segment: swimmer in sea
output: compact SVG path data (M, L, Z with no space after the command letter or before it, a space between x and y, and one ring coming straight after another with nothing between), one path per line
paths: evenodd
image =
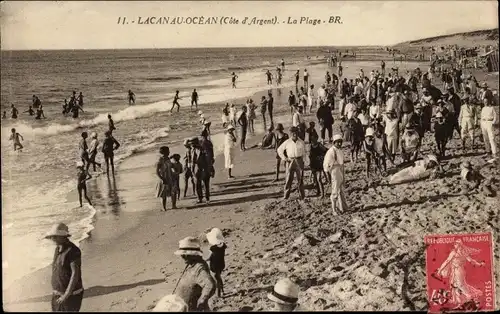
M112 119L111 115L108 114L108 122L109 130L108 130L111 134L115 129L116 131L116 127L114 125L114 121Z
M77 170L78 168L77 177L77 187L79 198L80 207L82 207L82 191L84 196L88 203L92 206L92 204L87 194L87 192L86 181L87 181L93 177L84 169L84 164L81 162L77 162Z
M35 112L34 111L32 108L32 106L29 106L29 109L26 111L22 113L29 113L30 116L33 116Z
M83 107L84 103L83 99L84 97L82 93L83 92L80 92L78 98L77 97L78 103L78 105L81 107Z
M12 128L11 131L12 133L9 139L10 140L12 140L14 144L14 151L18 150L22 150L23 148L22 144L20 143L20 139L24 141L24 139L21 134L17 133L15 128Z
M13 119L17 119L18 115L18 110L14 105L13 103L11 106L11 118Z
M239 77L234 73L236 72L232 72L231 76L232 84L232 88L236 88L236 79Z
M41 106L37 109L36 114L35 120L36 119L41 119L42 116L45 120L46 118L43 111L43 107L40 105Z
M179 90L176 90L176 93L174 97L172 107L170 111L171 112L173 112L174 107L177 106L177 112L179 112L180 108L179 102L177 101L181 99L179 95Z
M75 104L71 107L72 116L74 119L78 118L79 114L79 111L83 111L81 112L84 113L84 111L79 105Z
M66 98L64 101L64 105L63 103L62 108L63 108L62 113L65 117L67 114L70 110L69 111L69 106Z
M272 73L268 70L266 71L267 83L268 85L272 85Z
M128 99L129 105L130 105L134 104L135 106L135 95L130 89L128 92Z

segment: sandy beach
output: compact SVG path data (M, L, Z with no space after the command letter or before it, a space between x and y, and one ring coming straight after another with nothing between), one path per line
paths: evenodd
M199 236L214 226L222 229L228 241L227 262L228 268L223 274L227 296L221 299L214 297L211 301L213 309L219 311L250 311L266 310L270 306L265 296L277 279L288 276L301 286L300 304L307 310L426 310L424 235L435 233L498 231L498 195L494 198L485 198L479 195L462 193L459 186L459 166L462 161L469 160L480 167L487 159L481 148L473 154L462 154L458 137L450 143L449 158L444 161L446 176L436 180L389 186L377 179L365 180L363 156L360 162L347 165L347 192L350 209L348 214L336 217L331 214L329 199L318 199L312 196L314 191L305 191L309 198L300 202L295 192L289 201L281 201L283 180L274 184L275 151L255 148L244 152L237 151L233 180L227 180L221 155L216 158L216 173L212 187L212 202L208 205L194 206L195 198L181 199L178 210L160 211L160 200L153 197L155 183L154 166L157 153L138 154L127 159L119 166L115 177L100 176L89 183L90 194L102 205L96 217L95 228L81 246L83 254L83 279L85 290L82 311L149 311L161 297L172 292L184 263L173 254L181 238L191 235ZM4 294L4 309L10 311L50 311L50 268L47 267L14 283ZM277 122L283 122L286 128L290 125L289 109L286 103L289 88L284 88L280 94L274 91ZM193 132L173 132L169 142L172 152L182 153L181 141ZM201 108L218 126L221 104L208 104ZM220 154L222 146L220 128L212 127L215 151ZM260 119L256 121L257 134L248 140L249 147L260 142L263 131ZM435 145L431 136L425 136L422 153L431 153ZM497 166L491 165L481 171L494 178L500 174ZM326 66L313 72L313 81L320 81ZM347 69L349 78L359 69ZM500 295L500 281L497 277L497 299ZM261 92L252 97L256 102L265 92ZM498 180L493 182L497 191L500 187ZM498 277L500 266L497 262L495 269ZM312 116L307 116L306 121L317 120ZM204 246L205 257L208 257L208 247ZM310 179L306 171L306 183ZM233 102L243 103L242 99Z

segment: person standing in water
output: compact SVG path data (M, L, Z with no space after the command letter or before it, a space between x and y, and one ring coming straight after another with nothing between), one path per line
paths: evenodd
M109 174L109 166L111 165L113 175L114 173L114 151L118 149L120 146L119 142L113 137L111 132L106 130L105 134L105 138L103 142L102 150L104 157L106 165L106 173Z
M84 111L79 105L75 104L71 106L72 117L75 119L78 118L79 114L79 112L80 110L83 114L84 112Z
M115 125L114 127L114 122L110 114L108 114L108 130L111 134L115 129L116 131Z
M77 170L78 168L77 177L77 187L79 198L80 207L82 207L82 193L85 198L89 204L91 206L93 205L92 204L87 194L87 192L86 181L87 181L93 177L85 170L84 163L82 162L77 162Z
M128 92L128 99L129 105L130 105L134 104L135 106L135 98L136 98L134 93L130 90Z
M236 72L232 72L231 76L232 84L232 88L236 88L236 79L239 77L234 73Z
M83 96L82 92L80 92L78 98L77 97L78 105L83 108L84 102L83 98L85 97Z
M268 70L266 71L267 83L268 85L272 85L272 73Z
M177 102L181 99L179 95L179 90L176 90L176 92L174 96L172 107L170 111L171 112L173 112L174 107L177 106L177 112L179 112L180 108L179 102Z
M11 104L11 118L13 119L17 119L18 115L18 109L13 105L15 104Z
M43 107L44 106L40 105L36 112L35 120L36 119L41 119L43 117L45 120L46 118L44 114Z
M32 106L29 106L29 109L26 111L22 113L29 113L30 116L33 116L35 113L33 109L32 110Z
M9 140L12 140L14 145L14 151L18 150L16 149L22 150L23 148L22 143L21 145L20 139L24 141L24 139L21 134L17 133L15 128L12 128L11 130L12 134L10 136Z
M199 97L197 92L196 89L194 89L191 96L191 109L193 109L193 104L195 104L197 110L198 108L198 101Z
M248 128L248 125L247 110L245 106L242 108L242 112L238 120L238 123L241 127L241 138L240 147L242 151L245 151L246 150L246 146L245 145L247 132Z
M86 166L86 170L88 173L91 163L93 166L93 171L96 172L96 165L100 168L101 168L101 164L96 162L95 160L97 155L97 150L99 143L97 138L97 134L98 133L94 132L91 135L91 140L92 138L89 148L89 161Z

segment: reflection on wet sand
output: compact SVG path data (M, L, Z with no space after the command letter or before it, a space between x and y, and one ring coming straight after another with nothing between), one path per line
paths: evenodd
M112 207L111 211L114 215L118 216L121 210L121 206L122 202L120 199L118 192L116 181L114 173L110 176L109 173L107 177L108 196L108 200L107 204Z

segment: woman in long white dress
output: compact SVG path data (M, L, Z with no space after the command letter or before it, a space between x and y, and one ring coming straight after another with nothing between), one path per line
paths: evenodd
M224 148L225 164L225 168L228 169L228 178L233 178L232 173L232 169L234 165L234 148L236 141L236 137L234 133L234 126L230 125L228 125L226 133L225 131Z

